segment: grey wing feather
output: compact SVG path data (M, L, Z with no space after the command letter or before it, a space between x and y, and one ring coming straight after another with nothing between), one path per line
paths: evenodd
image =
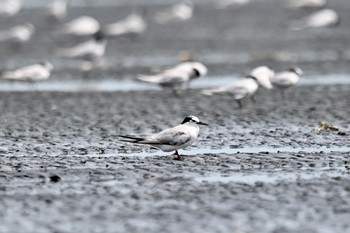
M179 146L184 144L190 141L191 140L191 136L182 131L174 131L170 129L171 130L166 130L158 134L155 139L154 144L159 144L168 145Z

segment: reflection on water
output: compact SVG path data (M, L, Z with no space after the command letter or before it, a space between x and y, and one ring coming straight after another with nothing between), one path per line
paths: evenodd
M321 170L297 171L293 172L276 172L268 174L264 173L256 173L248 174L236 173L229 176L224 176L216 175L204 177L199 177L195 178L196 181L201 182L217 182L226 183L231 182L251 184L255 184L256 182L271 183L275 183L279 181L285 181L294 182L300 179L306 180L311 179L316 179L324 177L332 177L347 176L348 174L344 172L344 168L339 168L331 171L329 170L325 171Z
M85 81L77 80L49 81L37 83L33 86L27 83L15 82L10 82L6 81L0 82L0 91L32 91L34 90L41 91L76 92L104 92L127 91L135 91L158 90L160 89L155 86L137 82L130 80L118 80L107 79L103 80L83 80ZM301 79L299 85L332 85L339 84L350 85L350 77L345 74L338 74L336 75L329 75L307 76ZM240 78L236 76L221 76L215 77L211 77L195 80L191 85L192 88L197 89L226 85Z

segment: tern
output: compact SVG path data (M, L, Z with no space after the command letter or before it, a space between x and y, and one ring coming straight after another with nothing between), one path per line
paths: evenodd
M41 63L30 65L13 70L5 71L0 71L0 78L9 80L24 81L34 82L47 80L50 76L53 69L54 68L52 64L48 62L41 62Z
M183 149L193 144L197 138L199 133L199 125L209 125L202 122L195 116L190 115L185 118L181 124L171 128L162 131L154 135L143 137L137 137L120 135L118 136L127 140L121 140L121 141L148 145L155 148L159 149L165 152L176 151L173 155L177 155L176 159L182 159L183 157L179 154L178 150Z
M240 7L245 5L249 3L251 1L249 0L213 0L213 4L214 3L216 8L219 9L226 9L228 7Z
M286 97L285 96L285 92L284 94L285 89L289 88L295 85L296 85L300 78L303 74L303 71L298 67L292 67L286 71L280 72L278 73L270 79L271 83L272 83L273 87L277 88L281 90L282 98Z
M155 21L160 24L164 24L172 22L185 21L186 21L192 18L194 5L191 1L187 1L187 2L180 3L176 5L171 6L170 8L166 9L163 11L156 13L155 17Z
M291 22L289 26L290 29L295 30L299 30L307 28L317 28L328 27L337 26L340 22L340 18L337 12L331 9L324 9L319 11L318 11L300 20L296 20Z
M81 16L63 25L59 31L59 33L64 34L76 36L87 36L92 35L100 30L100 23L95 19L89 16Z
M114 23L104 26L103 31L105 35L110 36L134 35L138 35L144 33L147 27L147 24L145 20L141 15L134 13L131 14L124 19L118 22Z
M10 17L16 15L20 12L22 5L21 1L19 0L4 0L0 2L0 16L5 17Z
M0 31L0 42L5 41L9 41L17 43L21 43L29 41L32 37L35 32L35 28L32 24L28 23L24 24L15 26L9 29Z
M54 19L58 20L62 19L66 16L67 12L67 6L68 8L67 0L54 0L50 6L49 5L48 12L48 16Z
M327 4L327 0L289 0L287 3L289 8L312 8L323 7Z
M140 75L136 80L140 81L153 84L157 84L163 88L169 88L175 91L185 86L185 85L189 85L189 82L200 77L207 75L207 70L206 66L201 63L197 62L184 62L172 68L164 70L158 74L152 75L146 76L148 75Z
M205 95L224 94L232 95L233 99L237 101L239 108L242 108L242 104L241 100L247 97L251 97L254 102L254 96L260 85L266 89L271 89L272 87L270 80L271 76L274 75L274 71L269 68L265 66L261 66L252 70L250 74L243 79L237 81L232 84L216 88L202 90L201 93Z
M99 31L93 35L93 38L85 42L78 44L73 47L69 48L61 48L56 50L56 53L58 56L84 60L92 62L102 57L105 53L107 42L107 41L103 34Z

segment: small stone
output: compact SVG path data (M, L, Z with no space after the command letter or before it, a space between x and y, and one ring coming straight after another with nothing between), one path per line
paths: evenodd
M52 175L48 178L50 178L50 181L55 183L60 181L62 179L57 175Z

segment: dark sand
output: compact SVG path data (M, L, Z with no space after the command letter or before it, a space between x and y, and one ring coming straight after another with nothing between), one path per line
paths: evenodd
M0 98L0 232L246 232L348 232L350 228L350 148L350 107L350 85L297 86L287 91L287 100L281 100L279 91L259 91L255 104L248 99L244 101L244 109L239 109L229 96L206 97L193 90L185 90L179 98L161 91L60 93L56 92L1 92ZM199 5L190 23L158 27L152 24L146 34L131 41L120 39L111 41L106 59L113 65L107 69L91 72L90 79L125 79L150 68L149 64L159 67L176 63L178 50L189 50L200 60L208 64L212 76L244 73L256 65L267 64L280 71L293 64L299 65L308 74L350 74L348 61L341 56L343 50L349 49L350 4L346 0L333 2L332 7L339 11L343 20L339 28L292 32L284 29L288 21L306 14L311 11L282 9L280 5L255 3L239 10L234 9L221 11L211 9L209 5ZM183 150L185 161L176 161L166 153L145 147L118 142L117 134L147 135L177 124L190 113L211 125L202 128L197 142L187 151ZM27 10L22 13L22 20L32 20L43 28L32 42L15 54L5 44L0 45L2 67L14 67L49 57L57 67L52 79L81 79L81 75L69 61L55 58L50 52L55 47L37 10ZM126 15L132 7L72 9L69 19L83 13L94 15L104 22L111 22ZM315 132L315 128L323 119L337 125L345 135L334 132ZM277 51L286 51L294 54L295 58L283 62L270 57ZM242 53L253 60L244 62L226 57ZM74 44L72 40L55 38L60 45ZM244 148L249 148L256 153L243 153ZM11 23L5 21L4 28ZM313 59L306 59L308 53Z

